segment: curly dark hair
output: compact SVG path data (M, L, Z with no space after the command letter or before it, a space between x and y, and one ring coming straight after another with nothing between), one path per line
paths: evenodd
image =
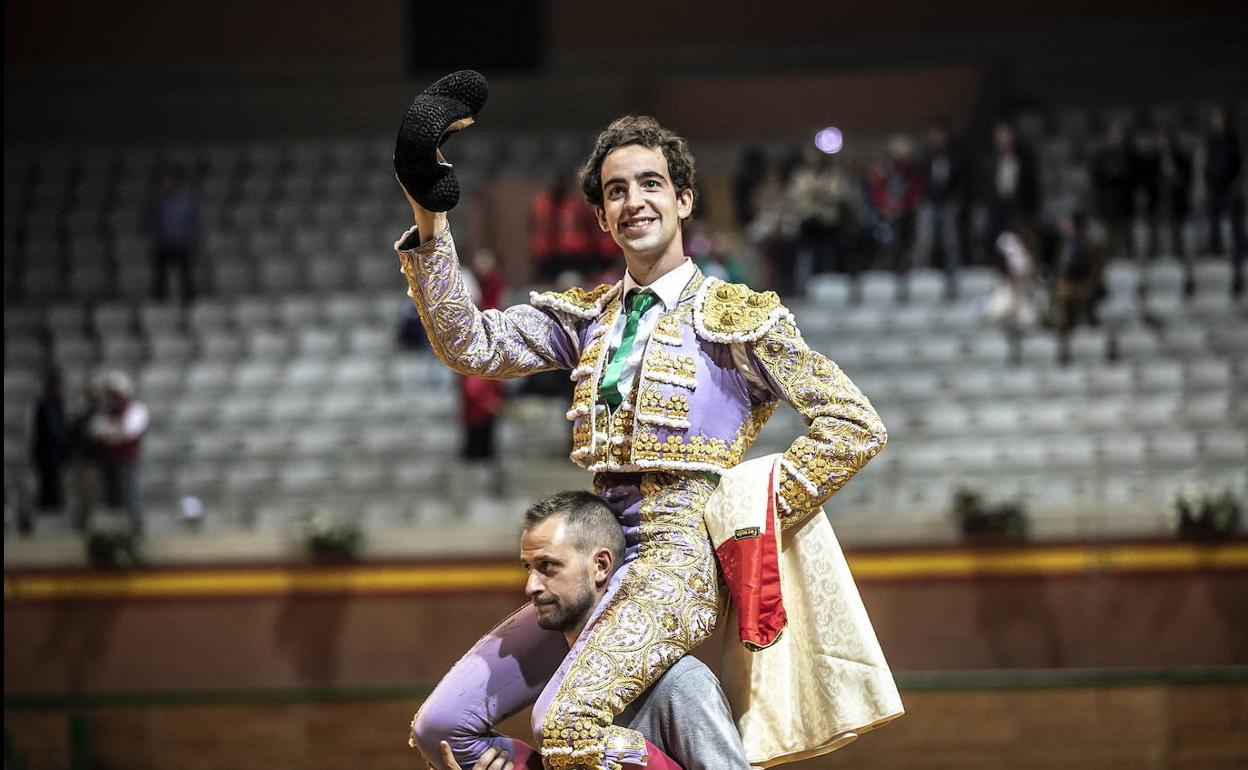
M602 188L601 169L604 158L613 150L624 146L635 145L661 150L667 161L671 181L677 194L686 189L694 190L695 160L684 139L672 131L664 128L651 116L624 116L613 121L598 137L593 150L578 173L578 180L588 202L600 208L604 201Z

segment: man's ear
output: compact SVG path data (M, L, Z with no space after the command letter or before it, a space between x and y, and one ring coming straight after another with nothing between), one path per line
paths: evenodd
M688 218L691 214L693 209L694 193L693 188L687 187L680 191L677 197L678 210L678 215L681 220Z
M595 585L598 587L605 585L615 570L614 557L610 549L606 548L600 548L595 552L593 560Z
M604 232L609 232L609 228L605 213L604 207L600 206L594 206L594 210L599 227Z

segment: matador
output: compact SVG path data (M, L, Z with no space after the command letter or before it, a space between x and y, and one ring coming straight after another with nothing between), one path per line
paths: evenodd
M446 216L425 210L407 190L418 223L395 243L401 267L437 358L460 374L492 378L519 377L550 369L568 370L575 385L570 410L573 463L594 474L592 483L617 514L628 543L625 566L617 571L589 623L570 649L560 634L541 628L541 607L526 604L479 641L446 675L413 719L411 742L439 767L438 741L447 737L459 762L468 767L489 747L503 748L519 767L617 769L645 766L648 752L642 735L614 724L612 720L674 662L710 636L723 610L723 590L702 513L720 474L737 465L781 400L803 414L810 428L782 454L775 500L782 528L794 526L822 505L886 445L886 431L870 402L832 361L807 347L789 310L775 294L705 276L683 252L682 229L693 210L695 164L685 140L647 116L616 119L599 137L580 173L581 187L601 226L622 249L627 270L622 282L593 288L531 294L529 302L502 310L477 310L465 290ZM493 730L498 722L532 704L536 751Z

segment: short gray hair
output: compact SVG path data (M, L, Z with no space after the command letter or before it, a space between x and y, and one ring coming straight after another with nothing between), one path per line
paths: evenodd
M528 531L554 516L564 516L572 542L579 552L586 554L601 547L611 550L616 567L622 563L625 555L626 544L622 528L619 521L605 499L591 492L580 490L568 490L545 497L533 504L524 514L524 530Z

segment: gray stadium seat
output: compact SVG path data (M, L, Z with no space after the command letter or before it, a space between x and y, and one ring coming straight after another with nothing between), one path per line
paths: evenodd
M274 254L260 258L257 263L259 286L264 289L279 294L298 290L303 285L303 272L305 268L298 261Z
M6 372L10 366L29 369L43 368L48 363L50 351L45 344L32 335L13 336L6 331L4 342L4 357Z
M296 351L298 355L313 358L331 359L336 358L339 353L339 335L334 331L321 328L303 328L296 334Z
M219 410L216 401L185 397L176 402L170 417L179 430L192 431L217 422Z
M165 332L154 332L148 339L149 356L152 361L167 362L187 361L195 356L195 347L194 340L177 330Z
M83 305L79 303L56 304L47 311L47 325L54 338L82 336L87 331L86 316Z
M268 328L272 326L276 317L274 304L270 298L246 297L237 300L234 304L232 310L233 321L236 328L245 333Z
M385 380L385 370L383 362L379 359L374 357L357 357L342 359L338 361L335 367L333 378L336 384L349 388L362 389L372 386L381 386Z
M102 337L129 335L135 330L135 316L134 307L127 303L114 303L102 303L96 306L92 315L92 324L96 333Z
M1198 453L1197 439L1194 433L1167 431L1164 433L1151 435L1148 442L1151 464L1159 472L1173 472L1176 467L1190 468L1196 464Z
M1183 368L1179 362L1161 359L1153 361L1141 361L1134 364L1136 388L1142 392L1176 392L1182 387L1183 379Z
M144 333L150 335L165 334L179 331L182 325L183 311L177 304L166 303L146 302L138 306L138 315L140 327Z
M234 371L235 377L235 386L240 393L253 393L266 392L278 387L284 378L284 366L277 361L264 359L242 361Z
M66 368L82 368L93 365L97 359L97 351L94 341L82 334L72 336L65 334L54 339L52 347L53 360L60 366Z
M338 454L348 443L348 432L332 424L307 424L292 433L292 447L295 455L301 458L333 456Z
M334 477L333 466L326 462L302 460L282 464L278 470L278 485L280 490L296 495L308 495L321 494L329 489Z
M237 392L222 398L220 406L220 419L223 426L229 426L239 430L251 428L261 424L267 420L269 411L269 402L267 398L246 393Z
M213 463L229 460L237 457L241 443L233 432L216 429L209 429L195 432L190 437L190 451L191 459L197 464L206 462Z
M287 368L284 384L284 388L299 390L314 390L322 388L330 381L332 373L332 365L329 359L323 356L316 356L293 359Z
M278 360L287 356L290 351L290 341L285 333L263 328L249 328L244 333L246 341L245 348L248 356L255 359L270 360Z
M268 426L261 430L254 430L243 433L241 439L243 455L248 458L273 458L285 456L289 450L290 444L290 437L287 431L275 426Z
M335 327L353 329L367 322L370 315L365 298L352 294L336 294L328 297L322 303L325 318Z
M187 320L191 330L197 334L202 335L209 332L219 332L230 325L231 306L227 301L215 299L199 299L190 309L187 315Z
M319 298L303 296L299 297L284 297L277 304L277 319L280 325L291 331L301 331L310 325L318 324L321 320L322 302Z
M185 384L188 397L201 398L219 395L229 388L231 377L231 369L215 361L201 361L193 364L188 368Z
M1185 361L1184 365L1186 385L1189 391L1196 391L1206 389L1220 389L1229 387L1232 379L1232 368L1230 362L1224 359L1207 357Z
M146 354L146 347L140 339L127 335L111 335L102 337L100 341L100 357L103 366L107 368L120 368L124 370L131 370L142 361Z
M142 369L137 380L137 386L140 397L145 398L153 394L171 394L179 392L182 388L185 376L185 371L184 367L174 364L163 362L153 362Z
M244 342L241 336L231 330L221 329L211 329L199 335L198 340L199 358L222 362L227 362L236 360L242 356L244 351Z

